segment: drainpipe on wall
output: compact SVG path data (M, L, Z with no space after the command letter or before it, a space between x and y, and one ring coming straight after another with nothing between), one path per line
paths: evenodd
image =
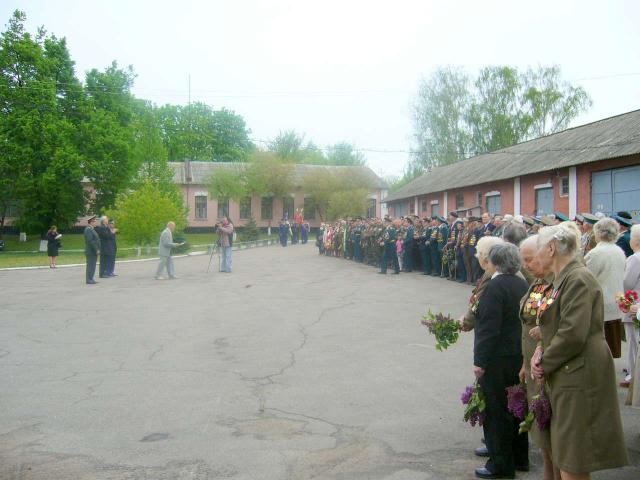
M521 192L520 177L516 177L515 179L514 177L514 215L520 215L521 213Z

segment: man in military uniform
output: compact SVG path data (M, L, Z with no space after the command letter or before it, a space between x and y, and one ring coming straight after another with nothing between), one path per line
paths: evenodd
M437 220L439 224L437 228L436 244L437 248L437 267L436 276L446 277L445 272L442 263L442 257L445 246L448 240L449 232L449 228L444 217L438 215Z
M471 233L469 237L469 252L472 270L471 275L471 284L474 284L484 273L483 269L482 269L476 256L476 246L478 241L484 234L484 226L479 223L480 219L476 217L472 217L470 221L473 221L473 225Z
M582 213L581 215L583 219L582 231L581 246L582 251L583 255L585 255L596 246L597 242L596 243L595 235L593 231L593 225L600 219L594 215L590 213Z
M414 244L414 239L415 229L412 218L406 217L404 223L405 230L404 233L404 242L403 265L403 270L406 272L412 272L413 268Z
M353 256L354 260L359 263L362 263L363 259L362 252L362 241L363 223L361 219L358 219L354 226L352 230Z
M394 274L399 274L400 272L396 249L396 245L398 230L394 224L392 223L390 219L385 219L385 227L382 238L381 245L383 248L383 257L382 255L380 274L386 274L389 262L392 262L394 269Z
M445 274L449 280L455 280L457 274L456 253L456 248L457 238L460 231L459 226L462 226L462 221L458 216L457 212L451 211L448 218L449 224L449 235L443 253L443 262L446 257Z
M463 283L467 280L467 266L465 260L465 251L468 234L468 218L465 218L456 225L458 230L455 246L456 266L456 276L455 278L458 282Z
M419 251L421 258L421 266L423 275L429 275L431 270L431 262L429 246L430 228L430 219L425 217L421 221L422 225L417 242L418 242Z
M632 217L628 212L624 211L620 211L615 215L612 218L617 221L620 226L620 234L616 242L616 244L624 251L626 258L634 254L634 253L630 245L630 229L633 224Z

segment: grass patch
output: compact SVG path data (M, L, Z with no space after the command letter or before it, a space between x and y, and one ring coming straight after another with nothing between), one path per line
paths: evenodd
M15 235L5 235L5 250L0 253L0 268L39 266L49 266L49 261L46 252L38 252L40 241L37 237L29 238L27 242L19 242L19 237ZM84 248L84 234L66 234L61 238L62 244L56 264L60 265L85 263ZM153 244L149 254L146 247L142 247L140 257L135 244L118 239L118 245L117 260L151 258L156 256L157 244ZM217 242L217 235L212 233L189 233L175 236L185 238L191 248L186 251L207 249L205 247L192 247L198 245L208 245ZM270 237L265 234L260 235L259 239L277 238L273 235ZM242 241L242 234L238 233L237 243Z

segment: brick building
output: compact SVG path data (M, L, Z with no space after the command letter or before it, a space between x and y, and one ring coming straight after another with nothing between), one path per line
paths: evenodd
M370 177L376 188L370 193L367 217L380 217L387 212L382 202L387 192L384 182L369 167L336 166L327 166L300 164L295 166L293 174L294 191L285 197L259 196L255 195L236 201L219 202L208 193L208 183L215 170L240 166L244 164L217 162L187 161L184 162L170 162L170 166L174 169L174 181L181 186L185 200L189 208L188 225L189 229L208 228L213 227L217 219L224 215L229 215L236 226L243 226L249 218L254 218L259 227L275 226L286 213L291 220L296 209L304 207L304 216L312 228L320 225L321 219L311 206L308 196L303 190L302 186L305 175L316 169L330 169L336 171L360 170Z
M465 215L484 213L501 214L545 215L559 210L572 218L578 213L600 211L606 213L622 210L630 211L636 220L640 220L640 109L491 152L475 156L446 166L434 168L385 198L391 216L414 214L421 216L444 214L453 210Z

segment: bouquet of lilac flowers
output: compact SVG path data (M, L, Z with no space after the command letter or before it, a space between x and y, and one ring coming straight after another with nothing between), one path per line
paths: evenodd
M477 425L482 426L486 418L485 407L486 409L486 404L483 392L478 382L471 386L467 386L461 396L461 400L464 405L466 405L464 413L464 421L469 423L473 426Z
M519 433L529 432L535 420L538 429L542 431L548 428L552 414L551 405L543 387L542 386L540 393L532 397L532 400L529 406L529 412L520 424Z
M526 386L522 383L506 388L508 401L507 406L508 411L514 415L518 420L523 421L527 414L527 395Z
M430 333L436 337L436 349L440 351L446 349L451 345L457 342L459 336L460 324L449 315L445 315L442 313L435 314L429 310L420 322L427 327Z

